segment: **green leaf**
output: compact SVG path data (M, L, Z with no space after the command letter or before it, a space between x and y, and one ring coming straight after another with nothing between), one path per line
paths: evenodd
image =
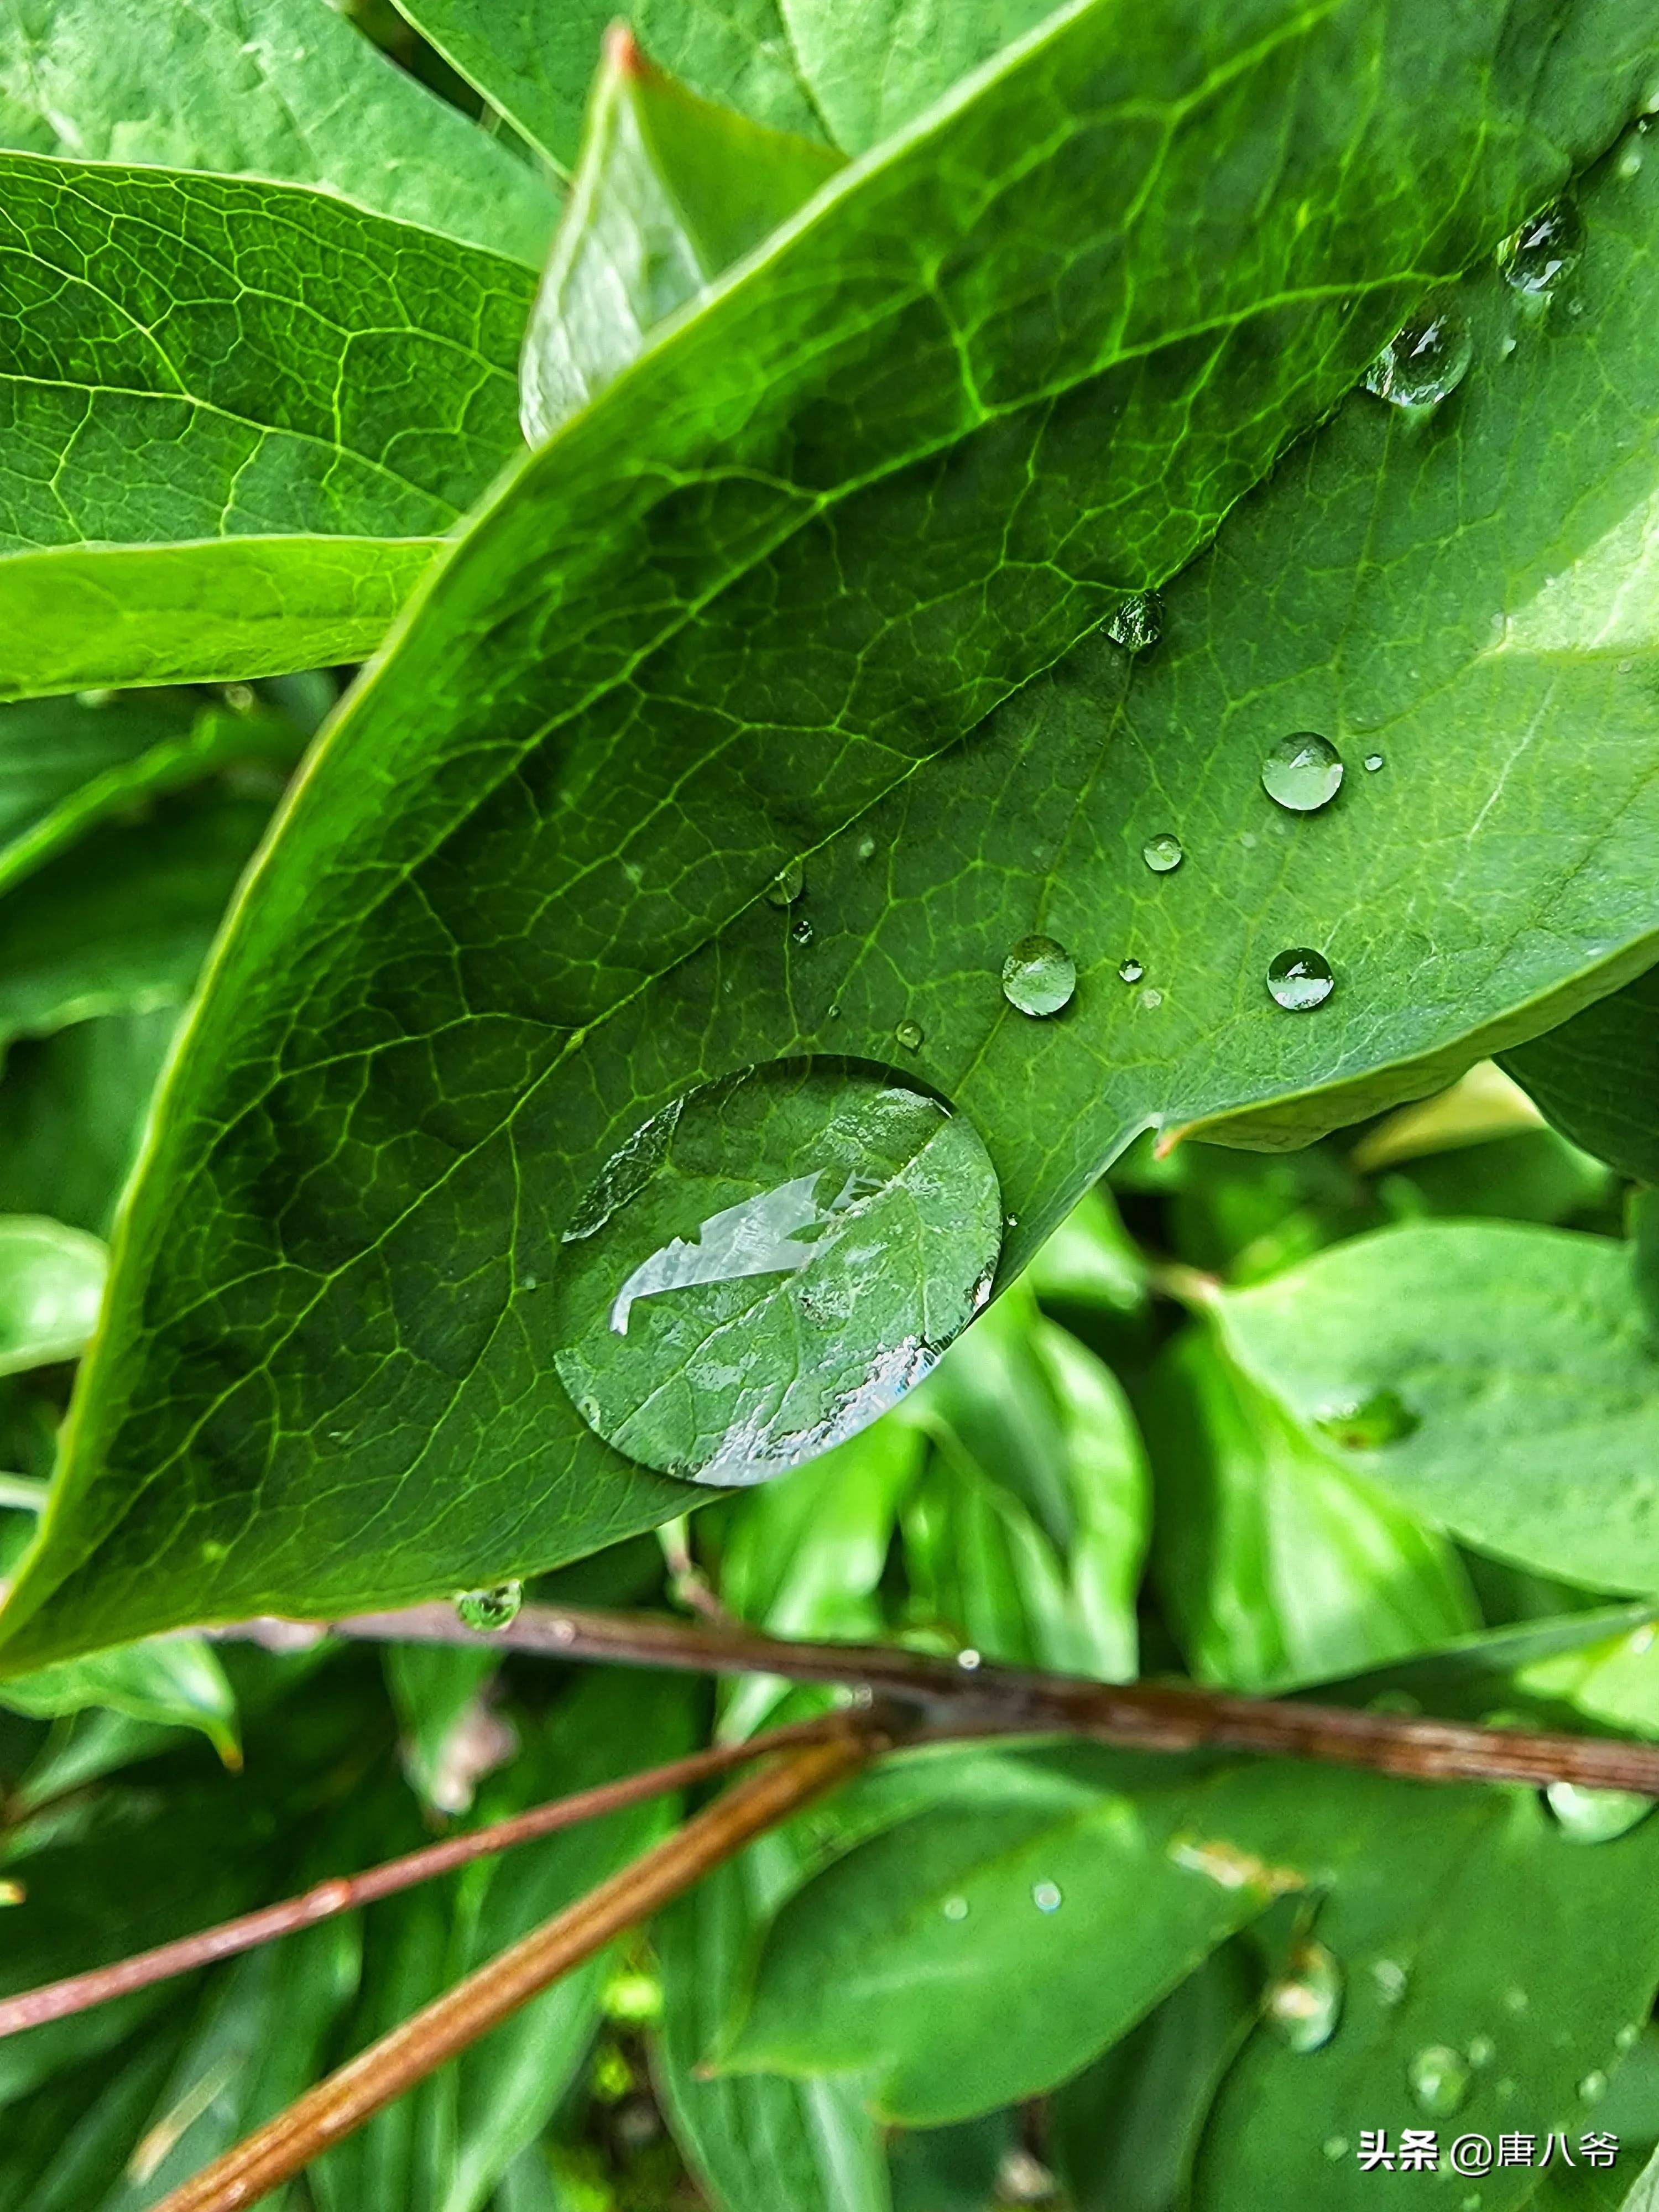
M1472 1595L1454 1550L1360 1473L1337 1467L1269 1395L1239 1373L1206 1334L1190 1331L1165 1355L1144 1407L1158 1486L1156 1561L1157 1585L1191 1671L1199 1680L1256 1691L1280 1689L1382 1662L1449 1639L1479 1625Z
M757 2076L708 2075L702 2069L739 1987L758 1922L747 1857L717 1870L653 1924L665 2002L655 2072L674 2136L718 2212L888 2212L889 2186L881 2138L850 2085L831 2078L793 2081Z
M485 1648L392 1644L384 1654L387 1684L399 1721L404 1771L423 1802L446 1815L465 1812L471 1805L477 1773L466 1738L477 1735L480 1720L487 1729L492 1727L482 1705L482 1692L498 1665L497 1654Z
M1426 844L1405 706L1471 647L1452 621L1422 653L1373 636L1398 605L1437 604L1450 515L1528 455L1528 507L1463 545L1528 592L1651 491L1647 452L1613 441L1650 325L1629 279L1656 174L1607 185L1583 270L1595 348L1539 343L1470 384L1427 448L1362 394L1170 597L1171 651L1144 673L1101 642L952 750L951 742L1139 585L1167 576L1297 426L1332 401L1432 270L1457 266L1603 137L1649 70L1626 10L1583 8L1524 68L1498 31L1449 56L1439 14L1365 1L1310 19L1279 0L1138 12L1098 0L1060 17L961 98L844 176L522 467L460 545L316 757L217 959L131 1212L110 1329L88 1373L58 1537L12 1599L12 1632L94 1553L97 1563L14 1650L20 1664L111 1632L228 1613L392 1601L549 1564L682 1509L684 1497L600 1449L551 1382L549 1302L530 1290L601 1164L701 1071L825 1045L885 1060L900 1018L927 1032L917 1065L993 1138L1022 1260L1114 1149L1165 1104L1240 1103L1403 1059L1582 973L1608 987L1605 947L1651 926L1650 870L1614 853L1590 894L1585 857L1621 820L1625 780L1578 774L1583 811L1537 859L1554 924L1480 964L1489 1002L1464 1005L1465 931L1487 928L1472 880L1445 884L1440 952L1461 982L1456 1017L1438 1011L1431 966L1402 975L1382 887L1417 881ZM1227 666L1265 724L1328 714L1343 657L1369 657L1370 711L1394 714L1395 775L1327 823L1293 881L1271 823L1237 866L1220 860L1255 782L1249 714L1228 714ZM1258 981L1270 950L1363 896L1367 926L1332 1016L1285 1028ZM995 978L1044 901L1084 960L1077 1018L1037 1026L1010 1015ZM1518 894L1509 818L1489 787L1511 720L1491 700L1489 752L1468 739L1447 808L1510 902ZM1121 863L1163 819L1172 789L1190 794L1194 862L1168 879ZM1504 679L1528 725L1568 676L1516 649L1494 665L1482 628L1479 687ZM1333 601L1328 578L1376 531L1405 544L1363 607ZM1606 713L1603 661L1580 672L1595 712L1550 724L1563 750L1632 739ZM805 854L815 941L804 947L759 894ZM1115 980L1131 913L1171 997L1158 1013ZM1551 745L1541 733L1504 798L1529 812ZM933 903L968 848L985 858L972 897ZM1364 51L1364 117L1304 87L1352 82ZM1109 513L1079 510L1075 469L1113 487ZM1276 180L1218 196L1222 158ZM1414 740L1443 756L1441 692ZM1065 848L1068 869L1049 885L1029 860ZM1552 147L1515 126L1545 103ZM1282 604L1249 593L1262 575L1289 578ZM193 1456L210 1405L214 1474ZM1429 447L1439 503L1416 504Z
M7 1054L0 1089L0 1212L51 1212L69 1224L103 1237L108 1233L115 1204L133 1162L149 1102L177 1023L173 1009L82 1022L47 1037L16 1042Z
M1652 969L1504 1058L1504 1065L1555 1126L1578 1145L1631 1177L1647 1182L1659 1182L1659 1120L1651 1105L1659 1076L1659 969Z
M516 447L511 365L526 308L529 280L518 264L295 186L143 168L97 167L12 153L0 156L0 307L17 328L0 381L6 431L0 458L0 696L90 684L260 672L317 663L378 642L391 590L406 590L431 550ZM227 659L257 632L268 656L228 668ZM228 597L248 603L222 631L216 612ZM239 541L270 540L245 557Z
M1123 1224L1109 1188L1102 1182L1089 1188L1033 1257L1030 1274L1032 1288L1042 1300L1110 1314L1133 1316L1143 1312L1148 1301L1146 1261Z
M140 11L108 4L108 0L13 0L0 20L0 143L11 149L79 159L248 174L333 189L363 207L539 266L552 224L554 198L536 172L383 56L325 0L152 0Z
M106 1271L106 1249L98 1239L45 1217L0 1216L0 1376L77 1358L85 1346L98 1318Z
M198 1638L168 1637L118 1648L9 1680L0 1692L0 1702L30 1716L56 1717L96 1705L142 1723L196 1729L207 1736L228 1766L240 1765L234 1692L212 1648Z
M1370 1443L1356 1435L1352 1461L1411 1507L1499 1556L1601 1590L1659 1589L1659 1353L1633 1287L1631 1249L1607 1239L1513 1224L1413 1224L1353 1240L1267 1284L1224 1296L1218 1309L1224 1337L1237 1360L1308 1426L1331 1419L1341 1425L1371 1405L1389 1409L1383 1434Z

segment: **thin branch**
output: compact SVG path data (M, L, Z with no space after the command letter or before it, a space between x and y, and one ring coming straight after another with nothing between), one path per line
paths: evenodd
M833 1715L774 1729L740 1743L720 1746L538 1806L484 1826L443 1839L351 1876L326 1879L301 1895L261 1907L206 1929L109 1965L0 1999L0 2038L95 2007L135 1990L222 1960L453 1870L471 1862L703 1780L769 1753L845 1735L845 1721Z
M432 1604L390 1613L361 1615L333 1624L337 1633L368 1640L489 1644L555 1656L848 1685L920 1707L960 1734L1070 1733L1162 1753L1215 1747L1341 1764L1428 1781L1491 1780L1620 1789L1659 1797L1659 1746L1623 1739L1476 1725L1295 1700L1273 1700L1155 1682L1111 1686L1073 1676L995 1665L965 1652L955 1662L885 1645L783 1641L742 1627L586 1609L526 1606L508 1628L483 1634L465 1629L449 1605Z
M641 1857L506 1950L387 2034L164 2199L155 2212L235 2212L258 2200L452 2058L622 1931L650 1916L744 1846L857 1768L884 1741L867 1717L842 1715L834 1738L793 1750L732 1788Z

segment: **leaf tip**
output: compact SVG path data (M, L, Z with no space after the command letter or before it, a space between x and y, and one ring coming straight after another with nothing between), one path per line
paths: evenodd
M604 35L604 57L606 66L621 76L637 80L647 75L648 65L630 25L626 21L617 20L610 24Z

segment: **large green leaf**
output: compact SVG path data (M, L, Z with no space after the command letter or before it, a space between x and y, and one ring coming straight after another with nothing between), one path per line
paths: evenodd
M141 9L104 0L10 0L0 15L0 144L25 151L173 168L238 173L332 188L366 208L538 265L552 225L553 196L535 171L385 58L325 0L148 0Z
M96 1706L152 1725L195 1727L208 1737L228 1765L240 1765L234 1694L213 1648L198 1638L167 1638L122 1647L13 1679L0 1693L0 1702L33 1717L61 1717Z
M1606 668L1480 644L1472 671L1490 746L1443 744L1443 677L1474 649L1455 620L1402 645L1396 611L1442 599L1449 538L1518 605L1651 489L1650 447L1614 442L1650 330L1631 271L1644 250L1652 178L1599 194L1584 283L1595 343L1534 339L1500 369L1490 301L1482 369L1426 438L1362 396L1171 597L1171 652L1142 675L1103 641L942 752L1135 585L1164 577L1298 422L1335 395L1432 270L1460 263L1595 140L1647 74L1650 35L1623 9L1575 9L1523 63L1483 9L1449 46L1444 13L1358 1L1311 19L1275 0L1145 11L1091 0L866 164L855 165L523 466L459 547L317 757L222 950L127 1224L111 1325L87 1379L60 1511L13 1601L15 1627L94 1551L99 1562L16 1654L193 1616L388 1601L541 1565L676 1510L684 1495L599 1449L551 1380L550 1302L537 1294L580 1193L608 1156L699 1072L827 1045L885 1059L901 1017L927 1032L916 1061L993 1139L1022 1258L1124 1137L1167 1104L1242 1103L1419 1054L1484 1017L1460 933L1489 927L1472 872L1445 880L1437 953L1402 975L1384 889L1419 909L1426 837L1412 746L1462 764L1438 799L1488 891L1516 896L1510 820L1563 750L1632 741L1605 710ZM1584 860L1627 811L1625 781L1584 774L1579 813L1538 861L1553 925L1480 957L1492 1012L1556 988L1654 921L1649 868L1615 851L1592 900ZM1292 715L1332 720L1351 665L1389 730L1395 769L1323 822L1273 822L1255 785L1255 744ZM1348 976L1331 1013L1288 1024L1261 990L1267 953L1328 909L1367 922L1335 945ZM1084 975L1074 1017L1040 1025L1010 1014L995 981L1006 946L1040 919L1076 945ZM1511 727L1579 681L1589 720L1563 709L1494 795ZM1133 856L1175 804L1194 858L1156 882ZM807 909L788 927L758 895L780 866L811 854ZM1480 520L1523 453L1528 505ZM1343 598L1328 581L1368 544L1391 550ZM1133 993L1112 972L1133 943L1152 970ZM1434 958L1458 976L1453 1006L1434 996ZM1519 125L1546 100L1552 144Z
M1646 1182L1659 1182L1659 969L1650 969L1616 992L1504 1057L1504 1065L1553 1122L1576 1143L1629 1176Z
M1608 1239L1519 1224L1448 1223L1405 1226L1338 1245L1274 1281L1224 1297L1218 1310L1224 1337L1238 1361L1309 1426L1324 1421L1367 1475L1468 1540L1541 1571L1605 1590L1659 1589L1659 1351L1635 1285L1631 1248Z
M530 278L520 264L294 185L0 155L0 307L15 330L0 381L0 696L82 684L276 671L368 651L432 549L515 447L514 358L528 304Z

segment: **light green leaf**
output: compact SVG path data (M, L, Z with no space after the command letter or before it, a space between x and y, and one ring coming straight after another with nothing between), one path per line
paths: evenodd
M1353 1463L1407 1504L1469 1541L1524 1565L1602 1590L1659 1589L1659 1352L1632 1284L1631 1248L1605 1238L1510 1224L1446 1224L1403 1226L1338 1245L1274 1281L1223 1297L1218 1310L1224 1338L1237 1360L1308 1426L1325 1419L1354 1433Z
M0 19L0 143L17 149L81 159L246 174L331 188L366 208L539 266L551 228L554 196L534 170L391 62L325 0L148 0L141 9L108 4L108 0L9 0Z
M994 1139L1021 1261L1121 1142L1163 1109L1276 1097L1401 1060L1574 979L1607 988L1607 949L1653 927L1651 878L1622 780L1591 772L1585 747L1633 741L1605 696L1609 669L1473 645L1450 620L1414 659L1395 609L1438 604L1449 540L1526 600L1653 490L1650 450L1615 441L1650 334L1635 283L1656 170L1597 198L1583 276L1595 347L1534 343L1498 370L1495 344L1427 447L1361 394L1170 595L1169 650L1142 670L1103 641L982 720L1133 586L1167 576L1295 428L1334 399L1430 274L1480 251L1605 132L1650 73L1645 42L1620 8L1583 7L1522 67L1494 21L1451 55L1439 10L1360 0L1312 19L1279 0L1137 11L1096 0L1063 15L965 95L844 175L524 465L463 542L323 746L223 945L130 1214L111 1328L85 1385L58 1535L12 1599L13 1632L57 1589L16 1663L123 1625L393 1601L541 1566L684 1508L684 1496L601 1450L551 1380L550 1302L538 1293L580 1194L611 1154L702 1072L823 1047L885 1060L900 1019L927 1032L916 1066ZM1273 822L1237 846L1263 736L1335 711L1348 663L1365 666L1367 712L1390 716L1395 774L1309 832L1294 872ZM1530 814L1556 744L1583 767L1560 836L1525 844L1549 922L1479 962L1487 997L1471 1007L1463 932L1490 933L1474 876L1419 882L1428 839L1412 746L1443 763L1443 683L1463 665L1483 706L1438 801L1488 896L1518 898L1510 805ZM1360 911L1334 1008L1286 1027L1259 981L1278 942ZM1038 1025L1010 1012L997 984L1003 954L1040 915L1082 958L1075 1017ZM1156 879L1133 858L1175 793L1194 859ZM759 895L781 866L808 856L810 945ZM1442 933L1429 966L1401 974L1389 885ZM1579 683L1583 714L1560 709L1494 798L1510 729ZM1169 998L1158 1011L1115 980L1130 921ZM1346 600L1328 581L1369 543L1398 550ZM1476 525L1522 452L1528 505ZM210 1402L222 1488L186 1453ZM969 848L983 860L971 898L936 901ZM1218 195L1223 155L1269 182ZM1113 489L1109 508L1079 507L1079 473ZM347 1405L355 1441L346 1464L328 1438ZM1520 125L1545 106L1549 147Z
M0 379L0 696L113 681L258 672L324 661L352 639L366 610L384 617L389 584L407 588L428 542L448 529L516 447L512 362L527 307L529 280L520 265L299 187L153 169L92 167L9 153L0 156L0 307L16 329ZM133 637L140 620L164 633L170 608L185 617L181 636L155 641L146 665ZM271 657L227 672L228 648L258 627ZM252 602L222 635L213 606L229 594ZM238 541L282 541L243 560ZM141 604L107 605L132 584Z
M0 1216L0 1376L77 1358L85 1346L98 1318L107 1266L106 1248L97 1238L45 1217Z
M1454 1549L1358 1471L1335 1465L1267 1393L1249 1382L1204 1333L1190 1331L1164 1357L1145 1407L1158 1483L1155 1565L1159 1593L1195 1679L1254 1691L1277 1689L1368 1667L1447 1640L1479 1626L1473 1597Z
M1103 1182L1088 1188L1032 1259L1030 1274L1033 1289L1041 1299L1113 1314L1134 1315L1145 1310L1148 1297L1146 1260L1123 1224L1109 1191Z
M1504 1066L1555 1126L1575 1142L1626 1175L1647 1182L1659 1182L1659 1115L1652 1107L1659 1077L1659 969L1650 969L1616 992L1504 1057Z
M488 1648L410 1644L390 1645L384 1656L387 1684L398 1717L404 1771L422 1800L445 1815L465 1812L471 1805L477 1773L466 1738L477 1735L481 1718L485 1729L501 1732L504 1724L484 1717L480 1695L497 1665L497 1656ZM498 1755L486 1764L501 1764Z
M151 1639L58 1665L9 1680L0 1692L0 1702L33 1717L58 1717L97 1705L141 1723L197 1729L208 1737L228 1765L240 1765L234 1697L220 1662L210 1646L199 1638L179 1637Z

